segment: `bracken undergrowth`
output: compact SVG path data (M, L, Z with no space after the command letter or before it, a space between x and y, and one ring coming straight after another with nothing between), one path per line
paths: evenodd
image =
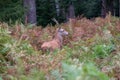
M90 20L85 18L77 19L69 19L71 20L66 23L58 25L70 33L69 34L68 36L64 37L63 46L62 50L56 50L52 53L48 51L46 52L42 51L40 46L43 42L47 41L52 40L53 37L56 29L59 26L55 26L49 25L45 28L41 28L41 26L35 26L31 27L31 25L26 25L16 23L15 25L9 25L5 23L0 23L0 80L34 80L32 79L39 80L119 80L120 78L120 58L119 60L120 54L120 19L107 14L106 18L95 18L94 20Z

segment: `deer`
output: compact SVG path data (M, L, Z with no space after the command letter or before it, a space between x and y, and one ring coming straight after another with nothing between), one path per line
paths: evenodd
M61 28L57 28L54 36L52 40L47 42L45 42L41 45L41 49L44 50L50 50L48 51L52 52L56 49L60 49L61 51L63 44L63 37L69 34L68 33L68 32L60 27Z

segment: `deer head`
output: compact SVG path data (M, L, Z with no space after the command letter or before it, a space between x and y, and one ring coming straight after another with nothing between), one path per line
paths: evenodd
M57 31L58 34L62 36L68 35L68 32L61 28L58 28Z
M67 35L68 35L68 32L61 28L61 26L60 26L58 21L54 18L52 20L57 24L58 28L56 33L57 33L62 36Z

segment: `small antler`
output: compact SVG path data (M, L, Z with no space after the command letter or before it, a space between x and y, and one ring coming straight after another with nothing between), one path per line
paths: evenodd
M62 27L60 25L59 27L59 22L54 18L52 20L56 23L59 29Z
M54 18L52 20L58 25L59 25L58 21Z

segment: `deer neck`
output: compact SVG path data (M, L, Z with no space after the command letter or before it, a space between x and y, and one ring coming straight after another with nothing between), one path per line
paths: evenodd
M54 38L55 39L59 41L60 42L58 42L61 46L63 42L63 38L61 34L60 36L60 33L57 33Z

